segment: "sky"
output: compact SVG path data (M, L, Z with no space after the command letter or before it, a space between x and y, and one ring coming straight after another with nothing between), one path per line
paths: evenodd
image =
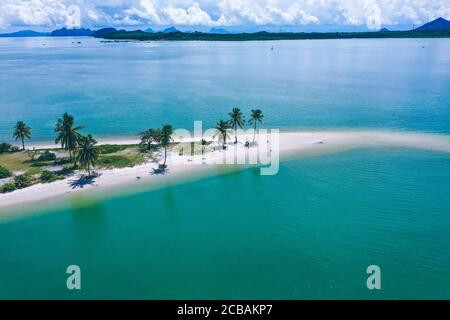
M97 28L113 26L118 28L133 29L151 27L156 30L169 26L175 26L182 30L202 30L214 27L232 30L258 29L303 30L358 30L365 29L374 30L388 26L400 29L409 28L413 25L420 25L441 16L450 20L450 0L0 0L0 31L14 31L23 29L50 30L62 27L84 27Z

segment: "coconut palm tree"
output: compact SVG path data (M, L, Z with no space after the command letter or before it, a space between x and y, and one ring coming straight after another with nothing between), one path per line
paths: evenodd
M242 129L245 125L245 118L239 108L234 108L233 107L232 112L229 113L230 119L230 124L233 129L235 133L235 142L233 143L237 144L237 129L238 127Z
M172 135L173 133L173 129L171 125L166 124L165 126L164 124L162 128L159 132L158 137L158 141L160 145L160 146L164 147L164 162L162 166L164 169L166 166L167 152L167 148L169 145L171 141L173 141Z
M147 129L147 130L141 133L140 134L140 138L141 140L140 145L143 150L147 150L151 148L152 141L153 142L158 142L158 138L160 134L160 129Z
M90 134L86 136L81 136L78 140L79 149L78 150L78 158L80 165L88 171L88 176L91 177L91 167L95 167L95 163L98 157L98 151L95 147L97 142Z
M69 151L69 155L70 159L75 159L75 167L76 165L76 157L74 157L74 152L78 145L78 142L81 137L81 135L78 131L84 127L82 126L74 127L74 117L68 114L69 113L64 113L63 117L57 120L54 130L57 134L57 138L55 140L55 144L61 144L62 148Z
M13 135L16 140L21 139L22 143L22 150L25 150L25 146L24 142L25 138L31 139L31 128L28 126L22 121L18 121L14 129Z
M255 142L256 128L258 122L261 123L262 123L264 116L261 110L259 109L252 109L251 111L251 115L249 120L249 124L254 125L254 135L253 142Z
M227 130L231 128L230 123L226 121L222 120L221 120L216 124L215 128L217 131L214 137L219 134L222 136L223 142L223 147L225 150L226 141L227 137L229 137Z

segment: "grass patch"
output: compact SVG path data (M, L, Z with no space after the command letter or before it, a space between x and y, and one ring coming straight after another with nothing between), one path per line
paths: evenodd
M29 165L30 169L35 168L40 168L44 167L53 166L55 163L55 161L43 161L37 160L33 161L31 160L27 160L23 162Z
M14 180L10 183L6 184L0 188L0 192L10 192L16 189L20 189L33 184L41 182L47 183L62 179L73 173L76 168L73 167L73 161L68 158L61 158L53 160L54 155L49 152L44 150L42 154L48 155L40 159L36 156L35 160L31 160L30 155L25 152L21 152L0 154L0 168L2 168L4 175L9 175L15 172L25 172L20 176L16 176ZM96 165L99 168L119 168L132 167L144 163L148 155L140 153L137 145L104 145L98 146L99 156ZM52 172L48 169L54 166L61 166L65 169L59 172Z
M106 145L102 145L96 146L96 150L97 149L99 154L111 154L123 151L131 147L133 147L136 145L115 145L110 144Z
M5 167L11 171L26 171L31 168L30 163L26 161L30 160L28 156L25 152L15 152L17 153L12 153L0 154L0 165L1 165Z
M208 145L204 145L200 142L182 142L180 143L173 143L172 146L172 150L175 152L179 155L189 156L192 155L199 155L207 153L212 150L211 149Z
M96 165L97 167L106 168L119 168L132 167L136 165L141 164L145 161L145 156L141 154L131 153L126 154L108 155L99 155Z

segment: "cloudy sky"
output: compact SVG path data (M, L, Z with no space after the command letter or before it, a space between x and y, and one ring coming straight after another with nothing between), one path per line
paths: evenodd
M134 29L150 26L156 29L160 27L172 25L187 29L201 26L209 28L214 27L234 28L245 27L291 27L308 29L315 28L319 30L325 26L336 26L344 29L353 28L377 29L383 26L403 26L424 23L438 17L450 18L450 0L0 0L0 31L9 31L28 28L40 30L53 29L60 27L86 27L97 28L107 26L124 27Z

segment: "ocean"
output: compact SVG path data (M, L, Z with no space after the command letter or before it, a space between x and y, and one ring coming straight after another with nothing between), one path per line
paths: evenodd
M274 176L261 176L256 168L173 184L154 190L138 190L121 195L90 198L88 194L69 200L61 206L33 207L28 214L0 221L0 299L26 298L229 299L411 299L450 298L450 156L444 153L380 147L362 149L305 158L291 157L281 163L279 173ZM33 142L52 141L55 119L66 111L74 115L78 124L86 125L84 132L101 137L125 137L134 135L146 128L168 123L190 129L194 120L204 120L204 128L227 116L232 107L238 106L246 113L256 106L264 111L266 128L297 129L379 129L450 134L450 41L446 39L339 40L213 43L206 42L108 43L86 38L32 38L26 39L0 39L0 140L11 141L12 125L22 119L33 128ZM68 265L79 265L82 273L82 290L69 291L66 286ZM381 290L367 290L368 265L379 265L381 272Z

